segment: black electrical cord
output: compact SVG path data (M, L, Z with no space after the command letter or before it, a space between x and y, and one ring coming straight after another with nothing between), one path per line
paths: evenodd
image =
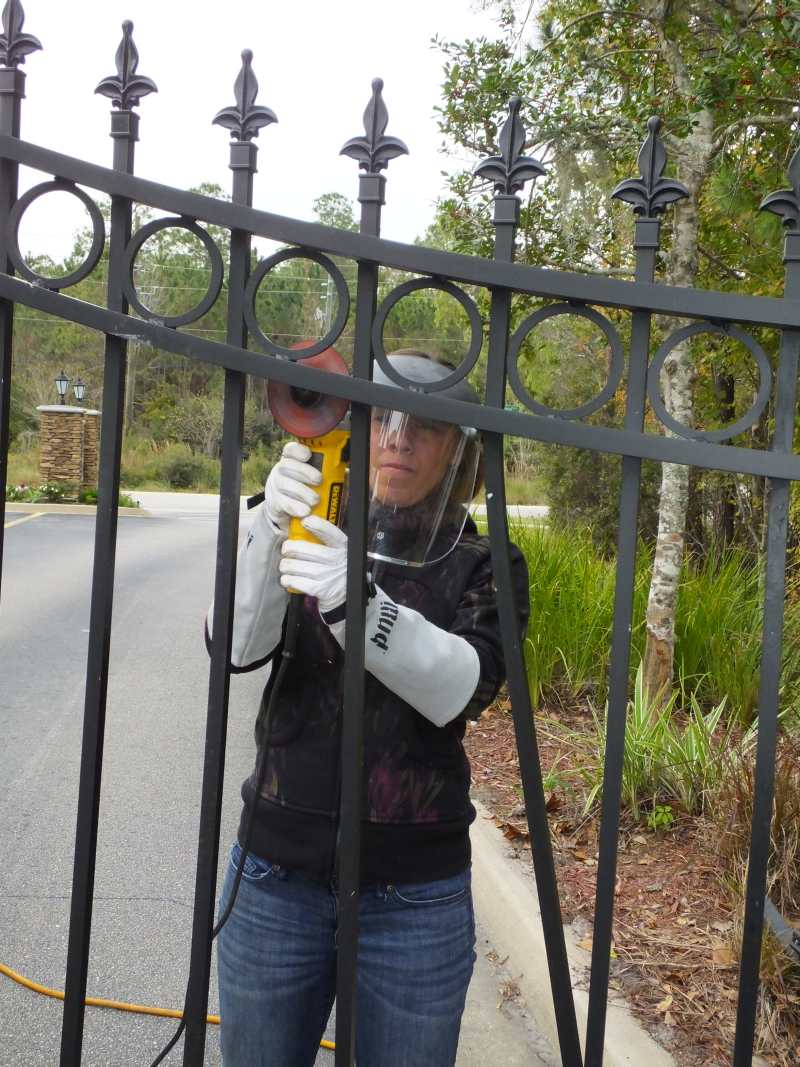
M289 602L280 664L271 689L264 720L264 737L268 738L273 713L288 665L294 657L300 620L300 610L305 597L301 594L292 593L289 598ZM228 904L213 930L211 941L215 939L229 918L235 903L251 843L256 814L266 774L267 761L265 753L258 771L254 798L249 812L241 846L241 854ZM185 999L182 1018L176 1032L149 1067L158 1067L178 1042L185 1028L187 1004Z

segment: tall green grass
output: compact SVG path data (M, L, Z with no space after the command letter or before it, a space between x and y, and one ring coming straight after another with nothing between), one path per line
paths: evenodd
M598 706L605 700L614 606L615 561L599 558L587 533L577 529L513 525L512 538L526 557L529 570L531 613L524 654L534 702L567 692L572 696L588 692ZM744 727L752 721L757 711L762 609L757 566L746 554L733 550L699 564L687 560L681 578L676 625L675 669L683 704L691 691L702 705L712 707L726 700L730 715ZM781 707L800 715L800 600L789 599L786 610ZM644 649L644 623L652 563L650 552L640 545L636 562L631 655L632 669L641 660Z

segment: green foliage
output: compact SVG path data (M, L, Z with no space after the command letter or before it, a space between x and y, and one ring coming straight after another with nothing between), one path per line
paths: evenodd
M610 554L614 549L619 514L622 462L620 457L584 449L573 449L562 446L539 445L536 450L538 466L550 512L551 521L554 525L584 527L590 532L593 542L602 554ZM643 461L639 515L641 536L649 542L653 542L657 530L660 470L656 464Z
M174 453L163 466L163 473L170 487L174 489L189 489L204 483L209 472L209 465L206 457L189 452L185 454Z
M316 199L312 204L312 208L317 219L322 224L355 232L359 228L354 218L352 201L340 193L329 192Z
M588 531L552 522L546 526L511 525L511 537L526 557L530 578L531 621L523 648L533 703L559 695L569 699L588 694L598 703L605 699L614 607L615 559L600 556ZM726 705L726 718L744 728L753 721L757 710L761 640L762 598L757 567L742 550L730 549L714 557L685 560L680 583L676 631L675 667L684 693L694 693L699 708ZM800 715L800 601L793 597L787 599L781 701L787 715ZM651 563L647 545L638 546L633 603L632 660L638 663L644 652L644 619Z
M70 483L51 482L37 485L12 485L6 486L6 501L11 502L38 503L52 503L75 502L88 505L97 505L98 490L94 488L78 489ZM124 492L120 492L118 502L120 507L139 507L139 502Z
M12 391L10 408L9 431L10 444L13 445L24 432L32 433L36 430L37 424L34 412L25 404L18 391Z
M700 814L718 790L725 774L730 751L735 747L744 753L754 744L755 732L751 730L742 737L737 736L733 720L722 721L724 704L717 705L704 715L693 692L689 697L691 708L687 722L676 710L679 694L676 690L663 706L647 700L640 663L636 676L633 697L628 703L623 758L622 805L638 823L644 819L652 829L668 829L674 820L670 801L678 802L687 813ZM608 704L603 719L594 713L595 738L581 773L588 788L586 810L590 809L602 795L608 720Z
M715 289L780 295L783 283L780 223L757 209L763 196L786 183L786 167L797 142L792 103L797 97L795 55L800 29L793 5L664 4L643 10L635 0L599 5L592 0L548 0L532 7L526 0L489 0L500 30L496 40L437 41L445 61L439 127L453 152L475 161L495 153L506 100L518 93L528 140L525 150L547 164L548 173L523 195L517 253L523 263L630 278L634 267L633 216L630 206L609 198L616 182L636 175L636 159L650 115L660 115L671 169L688 185L693 202L666 211L658 272ZM732 542L758 546L764 514L762 489L757 479L708 473L692 480L692 544L702 549ZM740 344L704 335L691 349L697 372L694 390L695 424L710 430L738 416L753 400L753 362ZM587 361L586 338L579 329L564 338L537 328L534 357L522 350L522 374L537 399L566 400L582 385L596 387L603 357ZM427 237L444 248L482 255L492 254L491 191L468 170L454 172ZM568 513L609 512L614 479L603 460L584 459L575 450L559 458L552 472L542 471L559 522ZM744 444L767 447L771 414L768 410ZM698 219L696 236L682 249L675 242L677 218L682 218L684 237ZM620 417L613 401L597 416L611 425ZM758 336L771 358L775 355L775 336ZM655 323L653 343L673 324Z
M121 474L121 481L126 487L150 490L184 489L199 492L218 492L220 472L218 461L192 451L188 446L174 442L165 443L137 437L127 437L123 443ZM281 437L266 445L256 443L242 463L242 492L247 495L263 489L267 473L277 459L285 438Z
M675 820L671 805L656 804L648 815L646 820L648 828L655 832L662 831L667 831L673 828Z

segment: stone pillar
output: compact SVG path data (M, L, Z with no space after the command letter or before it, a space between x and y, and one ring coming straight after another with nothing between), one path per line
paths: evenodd
M99 412L69 405L43 405L36 408L40 413L40 474L44 482L66 483L75 486L75 490L97 487L98 463Z
M96 489L98 484L98 468L100 421L100 411L86 409L84 413L83 424L83 474L81 487Z

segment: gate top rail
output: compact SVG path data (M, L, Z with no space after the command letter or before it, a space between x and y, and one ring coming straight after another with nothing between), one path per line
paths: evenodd
M613 279L480 258L382 239L225 202L197 193L187 192L77 159L7 135L0 135L0 159L12 160L63 179L165 211L293 245L306 246L335 255L485 287L507 289L536 296L564 300L581 305L590 304L724 323L736 322L786 329L800 329L800 301Z

